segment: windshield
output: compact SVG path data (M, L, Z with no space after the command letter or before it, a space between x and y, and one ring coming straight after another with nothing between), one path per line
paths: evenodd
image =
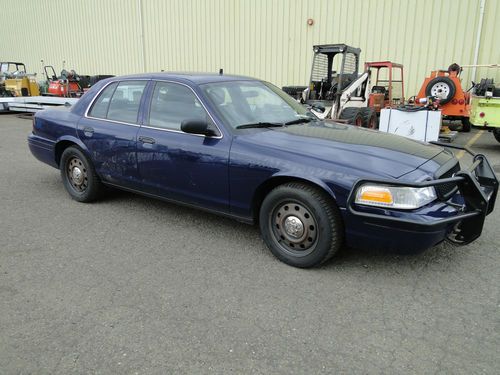
M307 121L315 120L317 118L313 114L287 94L282 91L270 83L259 81L229 81L201 85L202 90L214 106L216 110L226 123L233 128L243 128L242 125L257 124L276 124L299 123L301 118Z

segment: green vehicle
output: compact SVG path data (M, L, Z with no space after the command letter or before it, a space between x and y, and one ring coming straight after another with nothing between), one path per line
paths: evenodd
M492 132L496 140L500 143L500 87L496 87L492 79L482 79L480 83L474 86L473 92L471 96L470 109L470 123L475 127L488 130Z

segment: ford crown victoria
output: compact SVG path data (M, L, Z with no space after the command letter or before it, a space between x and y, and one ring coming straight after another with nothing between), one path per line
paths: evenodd
M91 202L100 196L105 185L191 206L259 225L264 241L276 257L293 266L304 267L316 266L328 260L345 244L355 247L378 247L390 250L416 252L433 246L446 239L457 244L467 244L480 236L486 216L493 211L499 184L484 155L473 155L473 164L463 168L448 147L417 142L393 135L347 125L320 121L305 107L271 84L247 77L211 74L159 73L117 77L98 82L71 108L40 111L34 117L32 134L28 137L29 148L36 158L60 170L63 183L70 196L79 202Z

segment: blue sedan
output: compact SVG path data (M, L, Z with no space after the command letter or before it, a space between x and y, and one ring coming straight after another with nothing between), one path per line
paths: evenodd
M63 183L70 196L79 202L90 202L100 197L105 185L203 209L249 223L258 223L264 240L275 256L288 264L299 267L312 267L327 261L345 244L355 247L375 247L416 252L433 246L446 239L457 244L467 244L480 236L485 218L493 210L499 182L484 155L474 155L473 165L463 169L452 152L439 145L425 144L396 136L343 124L319 121L309 110L269 83L246 77L210 74L177 74L159 73L116 77L99 82L72 107L38 112L34 118L32 134L28 137L29 149L37 159L60 170Z

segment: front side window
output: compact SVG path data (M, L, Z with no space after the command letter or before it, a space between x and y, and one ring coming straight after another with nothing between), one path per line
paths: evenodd
M181 123L185 120L207 120L207 115L204 109L194 93L187 87L179 84L167 82L157 82L154 89L151 101L151 105L149 119L149 126L173 130L181 130Z
M220 116L233 128L243 125L262 122L285 123L305 117L310 118L315 118L306 108L298 103L291 97L276 87L266 82L256 81L229 81L225 82L211 83L201 85L203 91L208 98L212 103Z
M141 99L148 81L122 81L124 82L110 84L99 96L92 107L89 116L116 121L130 123L137 123Z

